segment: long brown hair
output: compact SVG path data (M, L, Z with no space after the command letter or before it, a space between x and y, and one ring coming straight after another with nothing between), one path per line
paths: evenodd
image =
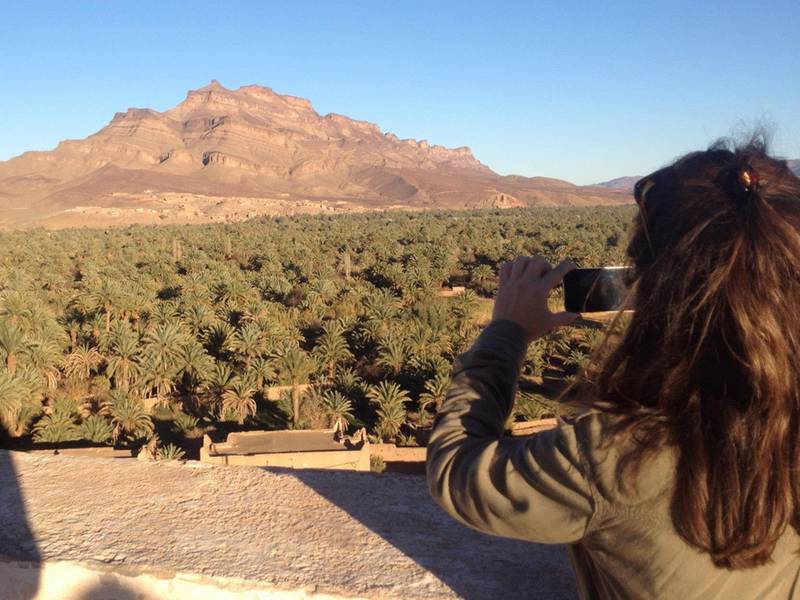
M800 514L800 182L784 162L769 157L762 137L737 147L721 141L706 151L690 154L651 175L628 249L633 268L635 312L621 340L590 379L598 406L620 415L618 434L627 434L639 442L636 462L665 445L674 445L679 455L671 515L677 531L688 543L708 553L717 566L735 569L757 566L767 562L787 525L797 527Z

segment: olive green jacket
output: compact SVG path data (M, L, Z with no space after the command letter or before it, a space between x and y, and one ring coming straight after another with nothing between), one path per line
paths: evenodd
M675 453L668 449L642 465L634 490L620 485L617 466L631 445L621 441L607 445L611 418L598 412L589 412L549 430L526 438L503 437L503 428L513 403L516 385L526 346L521 328L510 321L494 321L483 332L470 350L456 359L446 400L436 419L427 452L427 480L434 499L459 522L486 533L548 544L568 544L580 598L671 599L726 599L799 598L800 538L790 526L779 543L770 563L757 568L734 571L716 568L707 555L689 546L675 531L670 516L670 502L674 483Z

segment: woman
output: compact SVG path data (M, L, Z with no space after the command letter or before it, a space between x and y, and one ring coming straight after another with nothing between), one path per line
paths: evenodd
M521 258L502 266L493 320L469 351L456 360L446 401L437 418L428 449L428 481L433 496L454 518L480 531L542 543L568 543L581 598L788 598L800 595L800 398L800 183L784 162L768 157L760 141L734 150L720 143L707 151L692 154L638 182L636 196L640 209L627 253L632 261L634 314L622 338L580 385L586 410L553 429L526 439L503 438L503 427L513 403L519 371L528 342L556 327L570 323L577 315L548 312L547 296L573 265L564 262L553 269L543 258Z

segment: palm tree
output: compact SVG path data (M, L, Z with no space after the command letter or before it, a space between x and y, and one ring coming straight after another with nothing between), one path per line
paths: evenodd
M232 326L225 322L214 324L208 331L205 336L206 342L206 346L211 354L219 358L225 356L229 351L233 349L233 343L235 332Z
M3 296L0 300L0 318L4 319L9 322L15 325L19 325L30 316L30 306L28 300L18 293L11 293Z
M320 339L313 352L320 362L327 370L328 380L332 380L337 366L353 356L351 353L344 338L340 335L329 332L324 334Z
M365 384L363 380L353 368L339 368L333 381L335 388L341 391L346 395L350 397L363 395L365 392Z
M56 411L49 415L46 415L36 423L33 429L34 436L33 437L36 442L46 442L53 443L77 440L81 438L81 431L75 420L75 415L64 411Z
M346 280L349 281L351 278L352 264L350 251L350 247L345 247L340 254L341 258L341 270L344 274Z
M105 325L105 320L104 316L98 313L90 316L85 319L83 323L83 329L87 332L89 337L97 343L101 338L101 333L103 332Z
M150 321L163 326L172 323L177 319L177 309L172 303L163 301L157 303L152 310L150 317Z
M46 381L49 389L53 390L56 388L61 375L59 368L62 358L61 350L56 342L43 336L37 336L30 340L24 352L26 362L29 366L38 371Z
M106 372L108 376L113 378L117 388L128 391L131 380L136 378L140 371L140 357L138 336L130 330L120 333L113 343L110 357L108 358Z
M34 440L38 442L59 442L76 440L80 438L80 431L76 421L78 417L75 404L70 398L63 396L56 396L48 401L48 405L45 409L45 414L36 424L33 429Z
M105 331L109 333L111 325L112 308L116 300L117 295L117 291L106 277L101 282L100 287L92 291L91 296L93 302L102 309L105 317Z
M186 337L179 324L172 322L166 322L151 329L145 334L144 363L143 374L150 388L156 390L156 396L162 402L174 387L174 378L178 375L183 357L183 347Z
M384 440L390 440L395 439L406 419L406 413L405 408L401 405L390 404L385 406L379 406L377 410L378 421L376 428L376 433Z
M253 293L253 289L246 283L242 281L234 279L230 279L224 283L218 285L216 291L217 297L217 301L231 309L236 309L247 304Z
M378 423L376 430L383 439L390 439L395 437L399 432L402 425L406 419L405 403L410 399L407 392L394 382L382 381L378 384L370 387L367 393L367 397L377 408Z
M253 323L248 323L234 334L231 346L233 350L243 357L245 371L249 371L253 359L263 354L266 350L266 340L259 326Z
M78 335L82 332L83 324L79 318L75 317L68 317L63 320L65 329L69 335L70 341L69 349L74 350L77 345Z
M316 369L316 365L303 350L298 347L293 346L284 351L278 358L277 362L279 377L287 384L292 385L292 415L293 425L295 428L299 427L300 421L300 394L299 385L306 382Z
M452 300L452 310L456 320L457 325L461 327L471 321L478 307L478 296L471 290L465 290L464 292L456 296Z
M256 385L258 389L262 389L269 382L273 380L276 374L276 370L272 361L266 358L260 357L254 360L251 366L250 371L254 379Z
M425 391L420 396L419 409L421 420L425 425L429 420L429 415L428 408L432 406L434 409L434 414L438 412L446 396L450 381L449 375L443 371L438 371L434 376L426 381L424 387Z
M92 370L96 370L103 361L103 357L94 347L90 347L84 344L79 346L68 355L65 360L65 371L68 376L74 376L84 380L89 380Z
M390 337L380 343L377 357L376 364L395 376L401 372L406 362L407 350L405 343L399 339L394 337Z
M495 288L496 277L493 269L488 264L479 264L472 270L471 277L472 283L485 293L491 292Z
M13 436L21 434L19 424L19 417L23 409L25 399L23 387L17 379L7 370L0 370L0 422L9 433Z
M397 297L388 289L380 289L366 297L364 301L367 315L369 320L383 322L391 321L396 315L399 309L399 305Z
M183 383L190 391L194 390L197 386L204 382L213 368L214 363L213 359L199 342L192 340L183 346L182 358L179 365L179 370L183 377Z
M213 316L206 305L194 302L188 305L183 312L183 321L187 323L193 335L197 335L213 321Z
M206 380L203 385L203 397L206 403L206 409L210 413L215 412L215 408L221 401L226 391L232 388L235 378L234 374L230 366L225 362L214 361L213 365Z
M343 432L346 428L349 420L353 419L352 404L350 400L343 396L340 392L333 390L326 390L322 395L322 407L325 415L328 420L328 426L332 428L340 428Z
M146 437L153 434L154 428L151 418L146 412L141 399L121 390L112 390L109 397L104 406L112 418L112 425L114 429L114 438L118 440L121 435L137 438Z
M244 424L244 419L256 413L256 403L254 396L256 391L250 378L247 377L243 378L235 378L230 389L226 390L222 396L222 415L231 412L237 415L238 423L240 425Z
M22 330L18 325L11 321L0 322L0 349L5 355L6 363L6 367L10 373L14 372L16 368L18 354L24 350L25 344L24 335Z
M91 415L80 424L80 434L83 439L93 442L102 444L106 443L112 439L114 434L114 429L110 422L104 417L100 415Z

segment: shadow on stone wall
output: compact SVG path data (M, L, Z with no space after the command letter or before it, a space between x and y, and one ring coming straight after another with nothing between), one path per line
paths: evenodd
M371 473L355 472L269 469L293 476L361 523L435 576L458 595L469 600L506 597L534 597L555 600L575 598L572 573L563 547L538 545L481 534L455 522L435 504L428 494L424 478L407 475L384 476ZM379 569L380 565L364 564L364 569ZM357 544L358 540L349 540L348 544Z
M137 590L113 577L110 577L105 580L92 584L79 586L78 588L71 590L68 596L70 600L148 600L154 597L140 590Z
M36 596L39 586L39 567L41 559L37 543L28 522L27 513L18 478L11 455L7 450L0 450L0 525L3 529L3 537L5 544L0 549L0 557L14 561L24 561L31 566L25 569L26 575L17 581L8 581L0 583L2 597L17 600L27 600ZM4 446L7 439L6 433L0 425L0 447Z

